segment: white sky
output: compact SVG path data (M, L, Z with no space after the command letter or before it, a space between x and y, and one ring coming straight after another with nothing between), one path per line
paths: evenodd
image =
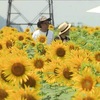
M53 4L54 10L54 20L55 26L57 26L61 23L65 21L69 22L70 23L74 23L74 25L78 25L76 24L81 23L85 25L96 26L100 26L100 13L92 13L86 12L86 11L96 7L99 6L100 6L100 0L80 0L82 1L78 0L54 0ZM27 1L29 0L24 1L26 0L14 0L13 3L13 4L27 19L27 20L31 22L40 12L43 8L47 6L47 1L45 0L33 0L33 1L31 0ZM4 17L6 20L7 16L8 0L0 0L0 16ZM18 19L14 21L18 22L22 22L25 23L25 20L23 18L19 17L18 18ZM13 19L17 14L15 16L14 14L10 17ZM12 12L15 12L14 8L12 6ZM47 11L44 12L48 12L48 8ZM36 22L37 24L37 19Z

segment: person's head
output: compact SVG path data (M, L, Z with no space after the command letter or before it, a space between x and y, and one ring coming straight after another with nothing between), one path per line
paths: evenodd
M63 23L60 25L59 24L58 30L60 31L59 34L59 35L61 38L62 39L66 38L69 34L69 30L71 26L72 25L65 22Z
M51 19L52 18L47 18L44 16L42 16L39 20L37 24L38 28L40 28L44 31L48 31L47 30L49 26L49 22Z

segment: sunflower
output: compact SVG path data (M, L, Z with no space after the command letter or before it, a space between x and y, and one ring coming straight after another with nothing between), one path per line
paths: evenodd
M49 46L48 53L48 54L53 55L51 56L55 58L54 59L58 57L62 59L64 59L66 57L67 53L68 49L67 51L66 45L65 45L60 41L56 41L52 42L53 43Z
M48 55L46 52L45 58L45 62L47 62L48 63L53 61L52 56L53 55ZM47 51L48 51L48 50L47 49Z
M66 47L67 47L69 51L74 50L79 50L81 48L73 42L71 41L68 42L66 42Z
M51 24L50 24L48 29L53 31L54 30L54 26Z
M0 50L4 48L3 47L1 43L0 44Z
M100 64L98 63L96 63L95 65L94 63L94 67L96 71L95 72L95 73L97 77L97 84L100 84Z
M4 49L4 45L1 39L0 40L0 51Z
M45 55L45 62L47 62L48 63L53 61L54 60L56 59L52 56L55 56L50 53L51 48L50 47L52 46L48 45L44 45Z
M0 100L5 100L12 94L13 90L11 89L14 87L9 86L3 82L1 83L0 81Z
M87 57L89 62L94 62L95 61L93 52L90 52L88 57Z
M31 36L29 34L22 32L18 32L16 35L16 40L21 41L23 41L27 39L32 40Z
M96 69L96 74L100 74L100 64L98 63L93 63L94 65L95 71Z
M57 60L53 60L53 61L48 63L47 66L49 67L45 67L43 73L44 71L44 78L47 82L51 84L52 83L58 82L57 81L57 79L59 75L57 74L60 74L56 71L60 68L60 65L61 59L55 59ZM58 78L58 80L59 80L59 79Z
M35 73L34 74L34 70L33 72L29 73L28 78L26 82L22 81L21 86L21 87L25 88L26 86L29 87L34 88L39 90L41 86L40 84L40 80L39 76Z
M7 76L4 75L3 70L0 72L0 81L4 82L8 84L9 80L7 80Z
M73 95L72 100L100 100L100 94L99 90L100 88L95 88L94 91L94 93L92 94L88 92L89 93L86 93L76 92L74 96Z
M19 48L23 47L22 48L27 47L27 45L29 45L32 40L33 42L33 40L30 34L22 32L23 33L17 33L16 36L16 40L15 45Z
M7 40L6 43L6 47L9 48L13 46L12 41L11 40Z
M35 47L36 44L35 41L30 41L30 45L33 47Z
M5 46L2 46L7 49L8 49L14 46L15 40L14 34L13 36L9 35L7 36L6 36L3 38L1 43Z
M11 83L16 84L14 83L19 84L19 82L22 83L22 81L25 81L29 78L27 77L31 70L32 70L30 60L25 56L11 54L9 55L8 55L6 63L3 68L3 72L5 76L6 77L8 78L6 79L11 81Z
M37 38L37 42L44 43L46 43L47 39L45 35L41 35Z
M28 42L33 41L33 39L31 35L32 34L27 33L23 33L25 34L25 41L30 41Z
M19 49L15 46L13 46L13 47L9 49L9 53L11 53L13 55L24 56L28 57L27 52L26 53L25 48L23 49Z
M9 49L5 48L4 47L1 51L0 49L0 57L4 57L5 55L9 54L9 51L10 47Z
M91 26L88 30L88 34L93 34L95 31L96 30L92 27Z
M0 37L3 37L3 30L0 29Z
M65 58L67 59L69 66L70 66L74 69L76 70L74 71L80 71L78 70L82 67L81 66L84 62L88 62L88 58L90 54L88 51L84 50L80 50L82 49L78 50L72 50L70 54Z
M24 38L23 34L19 34L18 32L18 40L20 41L24 40Z
M77 27L72 26L70 29L70 31L77 31Z
M3 26L2 30L1 28L2 34L4 37L10 35L12 35L17 34L15 33L19 31L15 28L5 26L4 28Z
M36 47L35 49L37 53L41 55L45 55L47 50L47 45L45 45L42 43L38 43L37 42Z
M66 61L66 63L62 61L62 63L61 61L56 71L58 78L58 80L57 81L62 83L64 85L71 86L73 82L72 77L73 77L73 73L74 73L72 69L67 63ZM60 80L59 81L59 79L60 79Z
M33 56L35 57L31 59L31 63L34 70L35 69L37 71L43 71L44 67L46 67L45 59L44 56L41 56L37 54L38 55Z
M86 30L89 29L89 26L84 25L83 27L82 25L82 29Z
M30 28L26 28L24 31L24 32L29 33L30 33Z
M96 26L95 29L95 31L100 31L100 27L98 26Z
M74 76L72 80L76 83L75 84L74 87L77 88L78 91L81 92L88 92L93 93L94 91L94 90L96 83L97 78L93 72L92 72L90 68L86 67L80 74L78 73L74 73L73 76ZM85 73L85 74L84 75L84 73Z
M94 58L96 62L100 63L100 51L96 51L98 52L94 52Z
M37 43L36 45L36 49L37 53L41 53L44 49L44 45L40 43Z
M30 89L30 87L25 87L25 89L21 88L13 93L14 94L10 96L7 100L42 100L40 98L42 97L39 96L39 92L37 91L33 88ZM16 99L16 97L17 97L17 98Z
M6 64L7 58L6 58L10 53L8 49L4 49L0 51L0 72L1 72L3 68Z

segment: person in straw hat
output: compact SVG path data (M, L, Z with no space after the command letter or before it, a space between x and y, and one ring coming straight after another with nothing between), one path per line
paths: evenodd
M69 31L71 26L72 25L65 22L63 22L63 23L59 25L58 29L59 31L59 35L55 37L55 40L61 39L63 42L69 41L70 40L68 36L69 35Z
M35 41L40 35L45 35L47 38L47 44L51 44L51 43L54 39L54 35L53 31L52 31L48 29L49 25L49 20L50 22L51 18L47 18L44 16L42 16L39 20L37 24L37 25L39 29L34 32L32 36L32 37Z

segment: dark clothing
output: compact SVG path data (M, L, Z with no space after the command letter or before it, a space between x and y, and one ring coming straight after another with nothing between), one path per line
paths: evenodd
M57 36L53 39L56 41L57 40L62 40L62 42L67 41L71 40L70 39L70 38L66 36L65 38L59 37L61 36Z

